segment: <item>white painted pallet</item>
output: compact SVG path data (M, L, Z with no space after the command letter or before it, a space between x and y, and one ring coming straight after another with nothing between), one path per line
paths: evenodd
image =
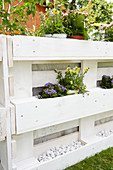
M113 116L113 89L104 89L96 88L96 81L100 79L104 71L103 69L97 69L97 63L102 61L113 62L113 43L109 42L97 42L67 39L61 39L37 37L15 36L3 36L1 41L1 35L0 37L0 62L0 71L0 75L2 78L0 85L1 89L0 91L3 97L0 98L0 103L2 103L6 109L7 115L4 119L6 122L6 129L4 125L4 130L6 137L2 138L3 142L0 143L0 151L4 154L0 154L1 162L5 170L48 170L52 169L56 170L61 169L74 164L89 156L109 147L113 146L113 135L106 138L100 138L95 135L98 131L108 127L113 128L112 121L95 127L94 122L104 118L108 119L111 116ZM50 64L55 63L60 63L60 62L64 63L68 62L70 63L77 62L81 63L81 68L83 71L86 67L90 67L90 69L85 77L84 82L89 89L89 95L85 94L85 98L81 94L49 99L38 99L32 96L32 88L34 84L34 79L36 78L35 88L36 87L41 76L41 86L44 79L42 74L33 76L32 71L32 64L35 63L41 64L46 63ZM60 144L70 139L72 140L72 136L66 136L61 139L57 138L53 141L49 141L44 144L34 147L33 143L34 139L37 139L39 134L45 137L47 134L55 133L60 130L53 128L60 124L60 129L66 129L66 124L76 120L75 126L70 126L72 127L79 126L79 132L76 133L76 138L87 143L84 147L62 156L56 158L51 161L40 163L36 159L39 154L54 145ZM105 74L109 73L112 76L112 67L110 71L106 69ZM45 128L45 132L43 134L43 128ZM51 79L53 80L53 78L50 74ZM5 116L5 113L0 115Z
M88 140L87 138L87 141L88 143L82 147L76 150L72 151L69 153L62 155L64 156L59 156L49 161L43 162L44 163L39 163L35 157L32 157L30 158L17 163L16 166L18 167L17 170L50 170L61 170L65 168L75 164L79 162L87 157L88 157L92 156L98 152L102 152L101 151L106 149L110 147L113 147L113 135L106 138L102 138L95 136L91 136L92 140L90 143L90 139Z
M34 97L28 98L14 99L10 102L15 105L16 113L16 126L17 134L23 133L41 128L47 127L64 122L82 118L93 115L108 111L113 110L113 103L112 105L113 97L113 89L103 89L97 88L97 89L89 91L89 95L85 94L84 98L82 94L78 94L62 97L53 98L47 99L38 99Z
M32 37L26 36L28 37L22 36L14 36L13 38L12 36L13 42L13 54L14 60L43 60L41 61L48 60L86 60L109 59L113 59L113 54L112 56L113 50L113 43L109 42L98 42L81 40L67 39L48 38L42 37Z

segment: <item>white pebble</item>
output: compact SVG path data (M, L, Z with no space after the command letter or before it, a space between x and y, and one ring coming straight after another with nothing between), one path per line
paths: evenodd
M44 162L55 158L56 157L60 155L63 155L67 153L75 150L76 149L80 148L82 146L81 142L77 141L73 141L71 144L67 145L55 146L57 147L52 148L45 153L44 153L38 157L38 161L40 162ZM111 131L110 132L111 134Z

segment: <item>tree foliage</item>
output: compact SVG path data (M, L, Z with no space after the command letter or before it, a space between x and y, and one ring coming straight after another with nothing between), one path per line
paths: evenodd
M88 18L90 23L104 23L108 24L112 21L113 11L112 13L113 3L109 3L105 0L88 0L90 1L86 0L79 0L78 3L81 8L81 10L86 11L90 14Z
M19 31L23 34L25 33L26 21L27 19L28 21L28 16L32 14L33 18L35 15L36 9L36 5L37 1L33 0L28 0L30 1L24 0L17 0L19 1L13 0L1 0L0 3L0 30L7 32L10 32Z

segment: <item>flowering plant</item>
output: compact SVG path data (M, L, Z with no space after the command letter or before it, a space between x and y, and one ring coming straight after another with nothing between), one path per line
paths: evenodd
M106 88L110 89L108 88L113 88L113 78L109 77L111 76L104 75L102 76L101 87L106 89Z
M67 95L67 88L66 88L63 86L59 84L46 83L44 87L40 93L41 97L44 98L51 98L63 96Z
M65 75L63 76L61 71L59 71L55 70L55 71L57 74L58 83L64 86L68 89L75 90L78 92L76 93L83 93L83 94L85 93L86 85L83 85L83 79L85 75L89 69L89 67L86 67L86 70L85 68L83 73L81 72L81 68L76 67L72 69L71 69L69 65L65 72Z
M44 36L46 34L52 34L56 33L61 34L59 33L64 33L64 29L62 21L62 13L60 9L55 8L53 9L48 9L46 13L44 15L42 12L40 13L41 21L41 26L40 26L38 34L41 36Z

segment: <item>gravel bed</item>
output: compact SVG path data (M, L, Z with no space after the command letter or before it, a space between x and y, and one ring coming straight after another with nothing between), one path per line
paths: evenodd
M98 132L97 135L98 136L103 137L107 137L113 134L113 130L102 130Z
M67 145L55 146L57 147L52 148L45 153L44 153L38 157L38 161L41 162L43 162L53 159L58 156L63 155L79 148L83 146L81 142L79 141L73 141L71 144Z

